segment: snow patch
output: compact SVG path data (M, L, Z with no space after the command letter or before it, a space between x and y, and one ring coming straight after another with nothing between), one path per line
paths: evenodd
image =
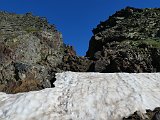
M66 72L62 73L58 73L56 76L55 88L49 88L39 91L34 91L26 93L21 93L12 95L10 94L0 93L0 120L69 120L73 119L74 120L119 120L126 116L128 116L134 112L137 111L145 112L145 109L153 109L160 106L160 73L106 73L83 73Z

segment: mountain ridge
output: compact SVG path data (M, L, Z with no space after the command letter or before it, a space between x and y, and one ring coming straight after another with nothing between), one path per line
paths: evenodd
M0 13L1 20L0 21L0 82L0 91L3 91L7 93L12 93L23 92L33 90L38 90L50 87L54 87L55 73L60 72L66 71L81 72L100 72L104 73L123 72L135 73L146 72L160 72L160 21L159 23L160 15L160 8L151 9L147 8L145 9L141 9L130 7L126 7L109 17L109 19L105 21L100 23L97 27L93 29L93 35L91 38L88 50L85 57L81 56L77 56L75 51L73 47L69 45L65 45L63 42L62 34L56 30L55 26L48 23L47 19L43 17L34 16L30 13L23 15L18 15L13 13L1 12Z

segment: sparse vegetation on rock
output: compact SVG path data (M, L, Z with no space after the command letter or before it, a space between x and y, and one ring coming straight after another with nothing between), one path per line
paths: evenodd
M53 78L49 74L51 70L56 68L62 61L64 48L61 33L58 32L53 25L48 24L47 20L44 18L34 16L30 13L23 15L11 14L13 13L0 12L1 19L0 20L0 81L1 85L6 87L1 88L1 92L2 91L9 93L13 93L23 91L23 92L33 90L37 90L48 87L52 86L51 82ZM17 90L17 87L24 86L28 86L28 88L24 90ZM23 82L28 80L29 81L36 81L34 82ZM16 89L14 90L7 90L9 89ZM31 83L35 83L32 86ZM21 84L18 83L23 83Z
M55 73L64 71L85 72L101 72L105 73L114 72L159 72L160 70L160 20L160 9L157 8L153 9L139 9L130 7L126 7L126 8L116 12L115 14L109 17L109 19L97 25L97 28L93 29L93 35L90 41L89 48L86 54L86 57L77 56L72 46L66 45L63 42L61 33L57 31L54 25L50 25L45 18L34 16L30 13L23 15L19 15L11 13L4 12L0 12L0 82L0 90L9 93L17 93L14 91L21 91L19 90L7 90L11 83L14 89L21 86L29 85L30 83L34 83L35 87L29 87L23 91L37 90L49 87L54 87ZM27 80L35 81L37 82L23 82Z
M114 15L110 16L108 20L105 21L100 23L93 31L94 36L91 38L89 48L86 55L90 59L95 61L93 64L94 68L90 71L103 72L159 72L160 70L160 58L159 60L160 54L160 38L159 33L160 21L159 23L160 15L160 9L157 8L153 9L138 9L130 7L126 7L126 8L116 12Z

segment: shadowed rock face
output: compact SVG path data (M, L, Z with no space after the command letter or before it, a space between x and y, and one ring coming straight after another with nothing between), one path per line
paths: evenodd
M109 17L109 19L105 21L100 23L97 27L98 28L93 29L93 35L90 41L89 48L86 54L86 56L90 58L91 60L95 60L92 71L101 72L159 72L160 70L160 33L159 35L160 31L159 29L160 25L160 9L138 9L130 7L121 10L117 12L113 15Z
M65 46L64 54L63 59L62 65L61 63L58 67L59 68L64 71L68 71L79 72L86 72L90 71L91 68L90 68L93 63L93 60L89 60L88 58L84 57L77 56L75 51L74 50L72 46Z
M128 117L124 117L123 120L160 120L160 108L158 107L153 110L148 109L146 110L146 114L142 113L138 111L134 112L134 114L133 114Z

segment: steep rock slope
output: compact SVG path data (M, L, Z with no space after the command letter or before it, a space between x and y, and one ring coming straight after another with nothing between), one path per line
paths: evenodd
M58 32L53 25L48 24L46 18L42 18L40 17L34 16L30 13L23 15L11 14L13 13L0 12L0 54L0 91L5 91L8 93L15 93L20 91L24 91L37 90L48 87L51 87L50 81L54 78L52 75L52 71L58 71L57 67L62 61L64 50L61 33Z
M94 60L90 60L86 57L82 56L77 56L75 50L74 52L73 46L65 46L64 55L62 61L62 62L59 66L58 64L58 68L64 71L68 71L79 72L86 72L90 71L93 61Z
M12 93L23 92L33 90L38 90L50 87L54 87L53 83L55 80L55 73L64 71L68 71L83 72L88 71L90 65L93 62L87 59L88 58L76 56L76 52L74 50L72 46L66 45L63 42L61 33L57 31L54 25L50 25L44 17L33 16L30 12L24 15L19 15L11 13L4 12L0 12L0 18L1 16L0 23L0 91L3 91L7 93Z
M30 92L26 93L20 93L13 95L6 94L4 93L0 93L0 119L3 120L40 120L38 119L45 120L93 120L120 120L124 117L128 116L136 111L139 111L138 114L142 119L135 119L138 120L143 120L147 119L151 120L154 115L148 114L144 115L145 109L149 109L153 110L155 107L160 106L160 90L159 92L160 84L160 73L107 73L109 74L101 73L82 73L66 72L64 73L58 73L56 77L55 88L49 88L39 91ZM152 111L147 110L148 113Z
M116 12L114 15L110 16L108 20L100 23L93 31L94 34L90 41L90 45L85 57L81 57L77 56L72 46L68 46L63 43L62 39L62 35L56 30L54 25L50 25L45 18L34 16L32 14L28 13L24 15L20 15L3 12L0 12L0 18L1 16L0 25L0 91L3 91L7 93L12 93L23 92L33 90L38 90L49 87L54 87L55 73L64 71L85 72L101 72L105 73L116 72L137 72L160 72L160 29L159 31L160 23L159 21L160 17L160 9L139 9L128 7Z
M160 9L157 8L153 9L138 9L130 7L126 7L126 8L116 12L114 15L110 16L108 20L105 21L100 23L97 27L98 28L93 29L93 34L94 34L90 41L89 48L86 54L86 56L95 61L92 66L94 67L91 71L102 72L159 72L160 70L160 28L159 30L160 24Z
M88 71L90 65L93 62L87 59L88 58L76 56L76 52L74 50L72 46L68 46L63 43L61 33L57 31L54 25L50 25L44 17L33 16L30 12L24 15L19 15L11 13L4 12L0 12L0 18L1 16L0 23L0 91L3 91L7 93L12 93L23 92L33 90L38 90L50 87L54 87L53 83L55 80L55 73L64 71L68 71L83 72Z

